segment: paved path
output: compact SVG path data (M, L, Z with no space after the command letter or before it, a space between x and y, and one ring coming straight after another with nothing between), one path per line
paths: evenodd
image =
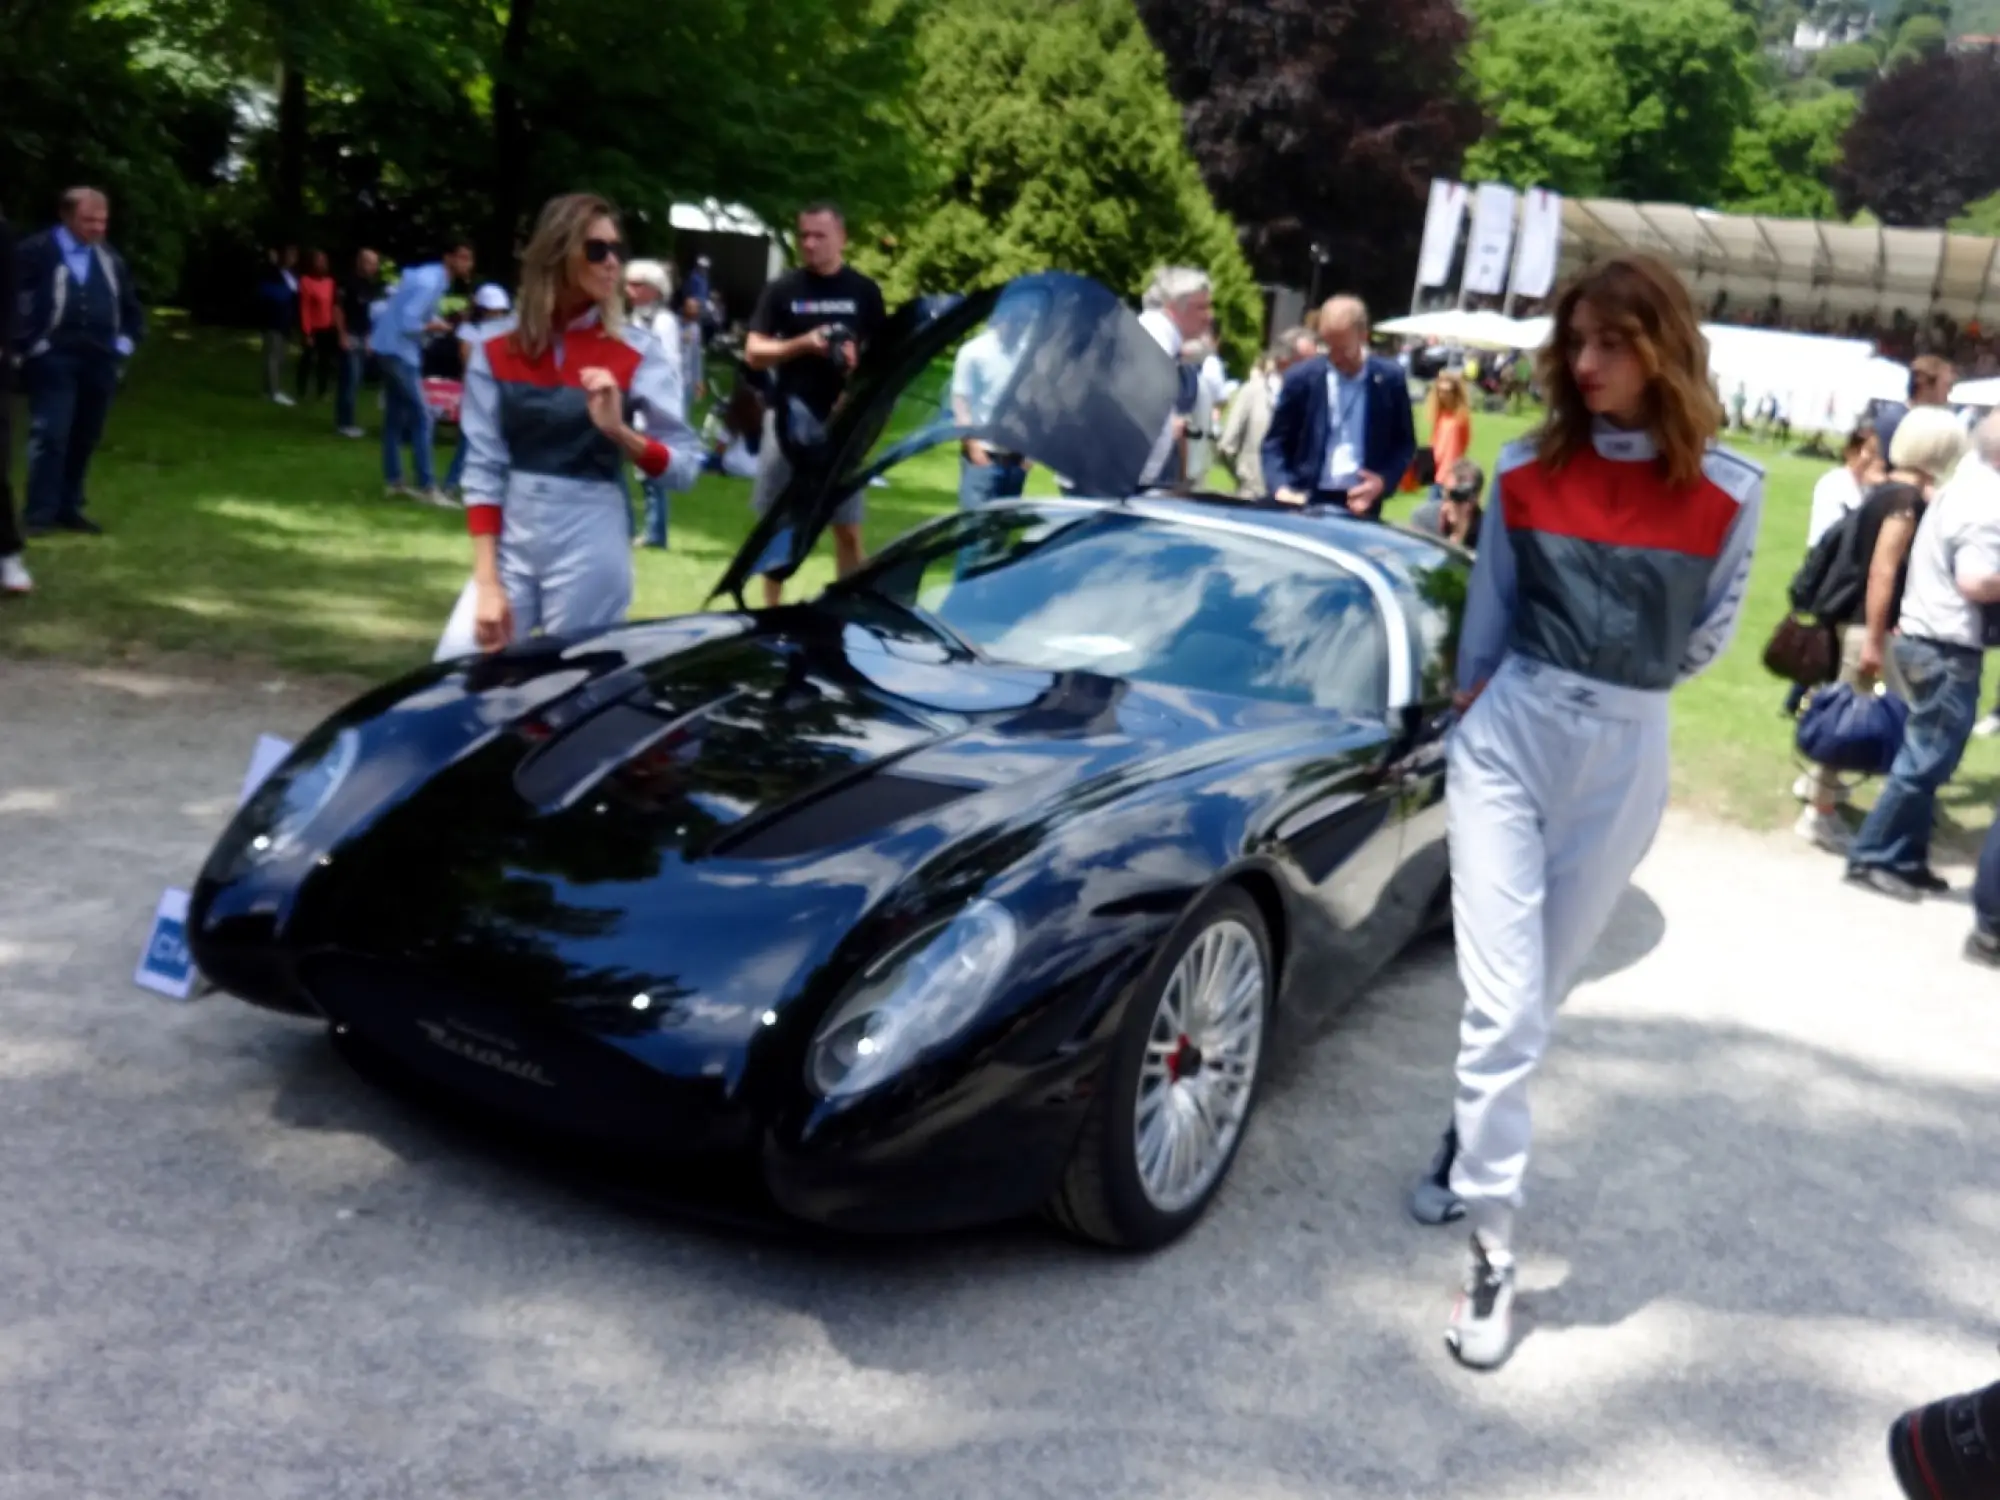
M133 988L129 976L159 888L188 879L227 812L257 731L301 732L328 703L324 691L0 663L0 1498L44 1500L329 1496L429 1497L1154 1496L1210 1500L1424 1496L1871 1500L1891 1493L1880 1451L1886 1421L1907 1402L1994 1379L2000 1311L2000 978L1961 963L1962 904L1905 909L1842 888L1833 865L1787 842L1672 824L1624 905L1537 1089L1541 1137L1524 1274L1538 1327L1505 1372L1478 1378L1449 1365L1437 1342L1460 1242L1400 1217L1404 1176L1429 1151L1444 1103L1458 998L1445 949L1418 951L1284 1071L1211 1218L1180 1248L1144 1261L1086 1252L1032 1227L831 1254L610 1205L415 1117L345 1072L312 1029L218 998L180 1006Z

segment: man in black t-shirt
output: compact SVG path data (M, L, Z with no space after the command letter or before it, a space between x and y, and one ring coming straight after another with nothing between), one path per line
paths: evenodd
M335 316L341 351L334 426L342 435L357 438L365 435L356 420L358 394L367 356L366 351L371 305L382 295L377 251L365 248L358 252L353 273L343 279L336 301Z
M792 473L784 450L802 420L821 426L828 420L861 350L883 324L884 306L879 285L844 263L846 228L838 206L823 202L807 206L798 216L797 237L803 265L768 284L751 319L744 360L754 371L772 371L776 392L767 412L752 506L761 516L782 492ZM832 523L838 574L844 577L862 565L862 497L858 492L836 510ZM781 603L782 584L766 575L763 587L768 608Z

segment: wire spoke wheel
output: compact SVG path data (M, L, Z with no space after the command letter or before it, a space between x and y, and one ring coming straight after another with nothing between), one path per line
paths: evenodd
M1166 1214L1181 1212L1208 1192L1230 1159L1248 1113L1263 1038L1269 977L1260 945L1250 930L1232 915L1207 927L1182 955L1162 991L1150 1026L1134 1108L1134 1143L1140 1188L1154 1208Z

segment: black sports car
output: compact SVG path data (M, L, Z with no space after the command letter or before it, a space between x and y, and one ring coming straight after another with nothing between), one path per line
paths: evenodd
M189 919L195 958L218 985L258 1005L325 1019L346 1046L550 1135L723 1165L795 1217L853 1229L940 1227L1045 1209L1085 1237L1135 1248L1166 1243L1203 1213L1236 1154L1283 1017L1337 1005L1444 909L1443 737L1468 558L1443 544L1348 517L1205 498L1131 494L1172 413L1174 365L1113 295L1081 278L1040 275L951 304L913 303L894 318L825 431L794 424L795 477L723 580L738 606L431 666L362 697L317 728L236 816L203 868ZM748 577L793 569L840 501L903 457L968 436L1063 475L1064 495L998 502L924 524L808 604L751 612L739 600Z

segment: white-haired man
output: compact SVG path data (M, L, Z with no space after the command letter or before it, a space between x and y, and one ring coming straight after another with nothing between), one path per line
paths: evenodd
M1178 481L1182 473L1182 451L1190 416L1198 398L1198 370L1179 361L1185 341L1207 335L1213 323L1213 287L1207 272L1190 267L1165 267L1155 272L1142 298L1140 321L1181 371L1181 390L1172 416L1156 443L1141 474L1142 487Z

